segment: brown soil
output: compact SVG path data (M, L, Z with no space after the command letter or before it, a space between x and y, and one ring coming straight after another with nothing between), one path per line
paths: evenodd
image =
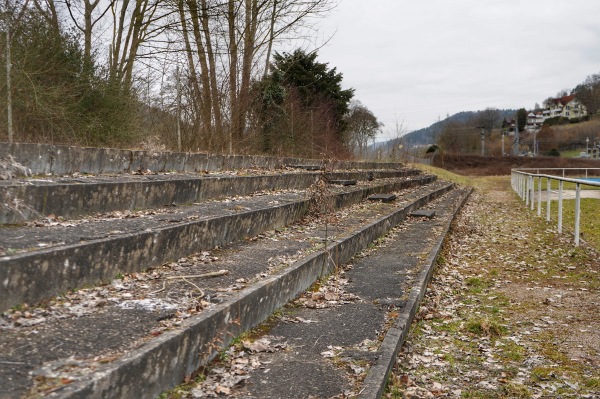
M484 157L473 155L466 155L444 154L443 156L437 155L434 159L434 166L448 170L458 174L469 176L484 176L509 175L512 168L600 168L600 161L591 159L571 158L549 157L515 157L511 156L503 157Z

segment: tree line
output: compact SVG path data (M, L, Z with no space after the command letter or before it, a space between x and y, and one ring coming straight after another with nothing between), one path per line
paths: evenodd
M163 149L236 153L245 152L315 156L326 153L344 157L360 152L377 132L380 124L370 110L355 100L353 89L343 88L343 74L319 60L317 52L297 49L289 52L276 52L277 45L310 35L315 18L324 17L335 5L334 0L1 0L2 64L7 69L0 82L0 140L123 146L144 144Z

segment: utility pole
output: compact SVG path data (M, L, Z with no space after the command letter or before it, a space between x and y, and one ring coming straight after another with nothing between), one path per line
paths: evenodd
M587 137L586 140L586 156L588 157L590 156L589 151L589 137Z
M481 128L481 155L482 157L485 156L485 127L483 126L478 126L475 128Z
M501 134L502 150L502 156L505 156L505 134L504 129Z
M519 132L518 121L519 120L515 119L515 140L513 144L513 155L519 155Z
M537 146L536 135L537 131L535 128L533 131L533 155L534 157L537 156L537 151L536 153Z

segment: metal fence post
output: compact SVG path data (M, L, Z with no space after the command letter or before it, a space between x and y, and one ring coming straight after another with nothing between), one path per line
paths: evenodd
M562 231L563 211L563 180L559 181L559 190L558 211L558 233L562 235Z
M533 176L530 176L530 204L531 210L534 210L535 200L535 180Z
M530 176L527 176L526 178L525 187L526 185L525 192L525 202L526 206L529 206L529 190Z
M579 238L580 232L580 184L576 182L576 193L575 214L575 246L579 246L580 236Z
M540 176L539 175L537 179L538 181L538 185L537 204L537 213L538 217L541 216L541 206L542 200L541 196L542 190L542 177Z
M550 221L551 208L551 200L550 196L551 192L551 179L549 178L547 178L547 191L546 195L547 195L546 215L546 220L549 221Z
M524 182L523 175L521 174L519 174L519 194L521 198L522 201L526 200L525 199Z

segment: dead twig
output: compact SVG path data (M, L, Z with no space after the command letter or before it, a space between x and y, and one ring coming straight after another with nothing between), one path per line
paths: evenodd
M166 281L167 280L163 281L163 285L161 289L154 291L150 292L149 295L156 294L161 292L165 290L166 288Z
M199 286L192 282L188 280L184 277L180 278L185 282L191 285L197 289L200 293L200 295L196 298L201 298L205 296L205 294L204 292Z
M203 297L205 292L195 284L186 279L201 278L209 278L221 276L229 274L229 271L224 269L218 271L195 275L175 276L167 276L163 278L163 285L161 289L155 291L149 292L150 295L159 293L165 290L166 286L167 280L175 280L179 279L184 281L192 285L199 290L201 294L199 297Z
M177 276L169 276L165 277L165 279L170 280L181 279L186 280L184 279L199 278L208 278L221 276L229 274L229 270L220 270L218 271L195 275Z

